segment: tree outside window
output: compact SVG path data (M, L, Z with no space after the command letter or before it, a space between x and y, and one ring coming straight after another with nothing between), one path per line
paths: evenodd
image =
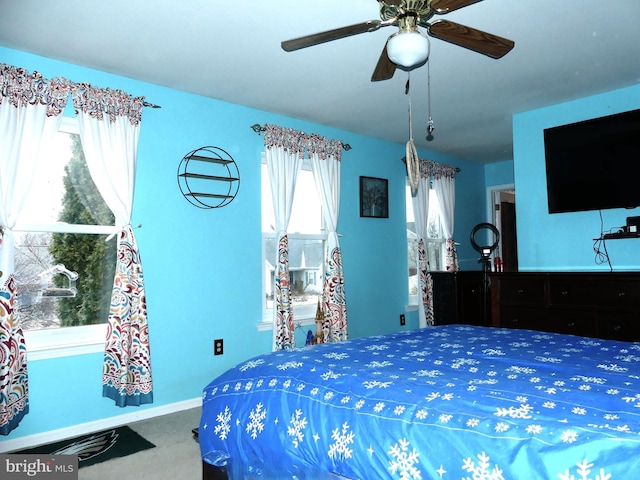
M37 173L38 179L24 209L25 214L20 220L21 230L16 233L16 280L18 284L17 313L25 331L98 324L107 322L116 261L116 238L105 241L108 235L97 233L98 227L115 225L115 219L91 179L83 153L79 135L60 132L50 162ZM55 265L64 265L65 269L78 273L75 296L49 296L43 273L50 271ZM68 280L63 274L51 277L52 287L63 288Z

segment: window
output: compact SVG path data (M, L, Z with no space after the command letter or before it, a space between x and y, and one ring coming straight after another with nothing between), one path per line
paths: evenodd
M426 244L427 256L430 271L439 271L444 270L445 240L441 226L440 207L435 191L431 188L429 192L429 201L428 224ZM418 301L419 278L418 271L418 251L417 253L418 242L411 193L411 188L407 185L406 192L407 231L408 249L408 270L409 292L409 305L417 305Z
M106 327L116 260L116 220L92 181L87 168L75 119L65 117L53 143L35 176L34 183L15 228L15 274L18 290L16 314L20 318L31 359L55 357L102 350L106 336Z
M294 310L294 321L306 324L313 324L318 303L322 296L324 265L324 253L326 234L323 229L321 202L318 195L310 163L306 159L297 179L291 216L288 229L290 283L292 287L292 303ZM260 328L271 328L273 316L273 302L274 266L277 242L272 198L266 161L263 156L261 175L262 183L262 234L263 256L263 324Z

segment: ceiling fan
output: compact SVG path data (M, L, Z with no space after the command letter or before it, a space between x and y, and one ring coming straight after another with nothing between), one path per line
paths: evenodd
M280 44L284 50L289 52L358 34L376 31L382 27L391 26L399 27L399 31L389 37L381 54L372 76L371 81L386 80L392 78L397 67L410 70L424 64L428 58L429 44L427 37L419 31L417 27L423 27L429 36L455 44L496 59L505 55L516 45L513 41L450 21L440 19L428 22L435 15L443 15L483 0L378 0L381 20L371 20L356 24L284 41Z

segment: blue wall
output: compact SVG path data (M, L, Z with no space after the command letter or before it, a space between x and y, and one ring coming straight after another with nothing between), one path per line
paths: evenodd
M346 283L350 334L351 338L400 330L398 315L407 310L407 273L405 198L404 144L395 144L220 101L11 50L0 47L0 62L38 71L46 78L62 76L76 82L89 82L97 86L122 89L163 107L144 110L140 138L136 188L132 224L143 224L136 232L144 267L149 318L155 403L151 406L120 408L101 396L102 354L92 354L29 362L31 410L16 430L9 435L10 439L121 415L137 408L144 409L198 398L205 384L234 364L271 349L271 332L258 332L256 324L261 318L260 154L264 140L249 128L254 124L272 123L319 134L351 144L352 150L343 154L341 181L342 190L339 225ZM196 209L181 196L176 179L177 167L184 154L207 144L228 150L238 164L241 177L240 190L236 199L224 208L209 210ZM471 227L484 220L484 167L455 158L419 151L420 157L461 167L456 186L456 237L460 237L459 259L463 268L477 269L476 254L467 241ZM359 218L359 176L389 178L389 219ZM213 357L213 339L224 338L225 355ZM418 327L416 312L408 312L406 329Z
M593 246L595 238L599 237L601 229L600 213L595 211L555 214L549 215L547 204L543 129L640 108L640 85L632 87L515 115L513 119L514 147L514 173L516 188L516 203L518 242L518 258L520 270L555 270L576 271L609 270L609 264L596 264ZM607 241L606 247L614 270L640 270L640 239ZM602 211L602 224L605 231L626 224L626 217L640 215L640 209L612 209Z
M514 184L514 179L513 160L496 162L485 165L485 179L487 187Z

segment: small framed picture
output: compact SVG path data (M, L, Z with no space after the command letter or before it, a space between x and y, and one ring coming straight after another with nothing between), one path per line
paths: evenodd
M360 176L360 217L388 218L388 179Z

